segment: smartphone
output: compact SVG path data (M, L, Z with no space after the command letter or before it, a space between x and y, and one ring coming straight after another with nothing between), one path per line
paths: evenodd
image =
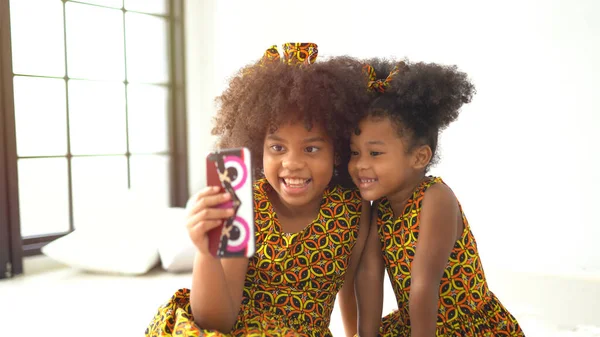
M209 249L212 255L219 258L242 257L253 257L255 250L254 215L252 186L253 186L251 157L250 152L247 148L236 148L232 149L225 149L209 153L206 158L207 186L221 186L221 193L227 192L231 194L231 201L217 206L223 208L234 208L234 215L224 221L222 225L208 232L209 242Z

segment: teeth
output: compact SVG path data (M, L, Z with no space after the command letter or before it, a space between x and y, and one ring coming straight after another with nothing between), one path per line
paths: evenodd
M363 183L372 183L378 180L376 179L360 179L360 182Z
M287 185L292 186L302 186L308 182L310 180L308 179L289 178L285 178L284 180Z

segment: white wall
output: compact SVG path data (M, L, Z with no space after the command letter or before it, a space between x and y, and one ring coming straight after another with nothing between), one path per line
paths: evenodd
M210 135L212 119L215 110L213 102L218 90L215 86L215 42L216 0L184 0L185 21L187 89L188 139L189 166L189 188L192 193L205 185L205 154L212 149L214 138Z
M186 0L190 173L190 189L195 190L204 185L204 154L213 144L209 135L214 96L224 88L227 77L244 64L259 58L268 46L291 41L318 43L321 56L347 54L360 57L381 56L409 57L413 60L456 64L470 75L479 90L473 103L465 107L459 119L443 135L441 140L442 162L432 172L445 178L461 200L478 240L484 263L519 269L561 270L586 269L600 272L600 249L595 249L595 243L600 240L599 190L600 186L598 150L600 123L598 98L600 71L600 2L594 0L426 1L358 1L324 0L310 3L282 1L206 0Z

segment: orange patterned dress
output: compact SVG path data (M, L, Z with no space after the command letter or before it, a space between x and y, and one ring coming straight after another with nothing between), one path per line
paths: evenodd
M489 290L477 249L476 242L461 207L464 227L464 231L451 252L439 289L439 304L436 336L492 336L496 337L505 336L515 337L524 335L517 321L504 307L493 293ZM427 177L415 190L405 206L403 214L395 218L388 199L382 199L378 209L378 232L381 243L385 265L393 287L398 305L398 310L383 318L380 332L380 336L410 336L409 297L411 278L411 265L415 256L417 239L419 232L419 220L422 201L428 188L437 183L444 183L440 178Z
M251 259L246 275L241 308L233 330L227 334L202 329L194 324L189 300L190 292L186 289L179 290L168 303L161 307L146 331L146 336L305 336L318 337L333 336L328 328L337 293L342 287L350 257L358 236L361 207L361 200L357 191L343 188L338 186L327 189L324 193L319 214L315 220L300 232L291 234L283 232L267 195L273 189L263 178L254 184L254 197L256 240L256 255Z

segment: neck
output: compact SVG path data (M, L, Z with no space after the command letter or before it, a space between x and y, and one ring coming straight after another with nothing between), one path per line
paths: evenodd
M312 219L318 212L322 202L323 194L306 204L298 206L299 205L291 205L283 200L274 190L270 193L269 197L277 215L281 218L293 218L297 219L306 218L310 217Z
M422 182L425 177L424 173L416 175L405 182L399 189L392 193L386 196L389 202L395 217L402 215L407 201L412 195L417 186Z

